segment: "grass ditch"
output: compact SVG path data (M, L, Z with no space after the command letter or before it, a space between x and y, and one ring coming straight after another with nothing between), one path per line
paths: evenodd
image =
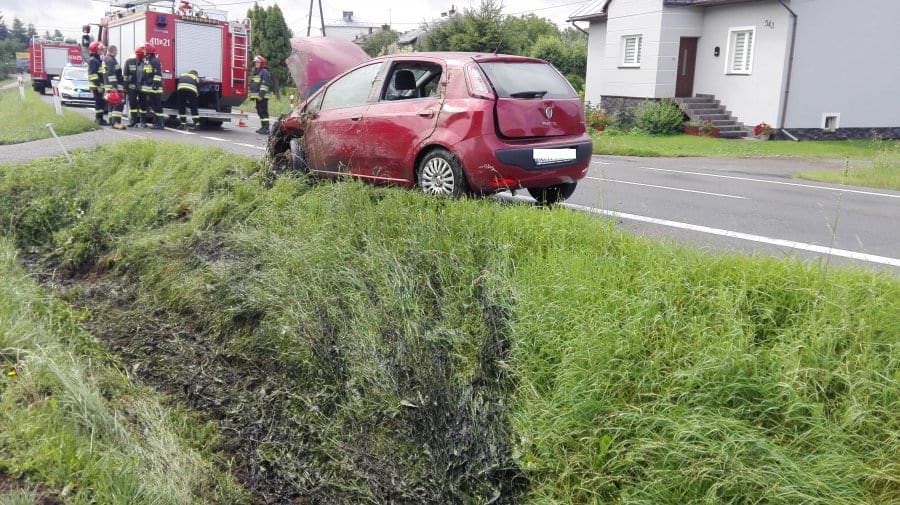
M46 126L47 123L53 123L56 134L62 136L80 133L96 129L94 123L80 114L69 110L64 107L62 116L57 116L51 105L47 103L37 94L29 90L25 94L25 101L21 100L17 88L0 92L0 145L13 144L48 138L51 136Z
M875 152L873 156L873 166L864 168L848 169L840 171L821 171L803 172L796 175L801 178L823 182L860 186L900 191L900 143L880 141L875 144Z
M563 210L548 211L476 200L450 201L352 183L311 185L303 179L281 177L269 188L254 161L213 150L140 141L81 153L72 167L50 160L0 169L0 227L14 234L17 246L57 269L65 283L61 296L89 312L85 324L139 376L217 420L229 452L242 463L237 476L258 496L273 503L683 503L687 502L851 504L889 503L900 499L897 456L900 447L900 284L889 275L774 259L711 255L623 235L610 223Z
M136 385L103 347L80 327L86 313L46 295L20 267L12 242L0 238L0 366L3 372L0 388L0 503L54 504L58 503L85 504L89 503L122 504L249 503L249 496L233 479L215 450L219 443L216 428L183 410L169 407L155 392ZM14 481L4 475L26 478L36 484Z

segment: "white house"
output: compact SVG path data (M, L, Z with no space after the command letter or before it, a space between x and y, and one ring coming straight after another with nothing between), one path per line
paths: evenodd
M571 22L588 22L589 44L585 98L611 112L626 111L648 99L677 98L692 118L700 120L710 119L737 137L744 128L765 121L788 136L800 138L861 138L876 135L891 139L900 137L900 0L602 0L591 2L570 17Z
M325 32L328 37L332 37L339 38L353 42L362 37L373 33L382 29L382 25L360 22L355 20L353 11L342 11L342 21L329 24L325 24Z

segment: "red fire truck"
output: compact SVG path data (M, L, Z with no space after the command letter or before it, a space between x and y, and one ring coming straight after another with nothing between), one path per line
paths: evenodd
M31 74L32 86L36 92L43 94L45 89L50 88L52 79L60 75L67 64L80 65L84 62L81 48L76 44L68 44L56 41L49 41L34 37L30 42L28 47L29 57L29 73Z
M120 64L134 55L135 48L149 42L157 48L163 74L163 97L165 112L172 117L177 116L177 101L175 92L180 74L195 69L200 76L199 97L201 122L213 126L245 116L231 111L244 102L248 94L250 61L249 57L250 21L228 21L224 11L195 9L189 2L182 0L177 7L175 1L125 0L113 5L114 11L100 22L99 39L107 46L114 45L118 47Z

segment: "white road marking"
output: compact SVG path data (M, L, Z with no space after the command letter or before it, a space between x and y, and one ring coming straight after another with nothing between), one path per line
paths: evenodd
M249 148L256 148L257 146L251 144L241 143L234 143L234 145L236 145Z
M593 159L592 164L609 165L612 163L598 160L594 160Z
M202 138L215 141L223 142L227 142L227 140L222 138L207 136L203 136Z
M747 197L725 194L678 188L648 184L613 179L592 177L585 177L585 179L632 185L655 188L676 191L700 194L721 197L737 199L748 199Z
M180 130L172 128L167 127L164 129L170 131L185 135L195 135L196 133Z
M267 149L264 147L256 146L252 146L254 149L261 150L265 151Z
M891 194L858 190L841 188L836 188L823 186L767 180L743 177L714 174L686 171L648 167L644 166L639 168L655 171L686 174L727 179L748 181L771 184L799 187L822 190L834 191L859 194L892 198L900 198L900 194Z
M727 237L736 239L762 243L811 252L892 266L900 268L900 259L869 254L806 243L768 237L721 229L643 216L602 209L574 204L563 203L563 207L588 213L648 223L692 231Z

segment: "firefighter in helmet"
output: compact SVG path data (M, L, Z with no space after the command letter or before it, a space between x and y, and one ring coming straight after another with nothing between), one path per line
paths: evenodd
M107 53L104 62L106 70L106 93L104 97L109 109L109 121L114 129L124 129L123 119L124 99L124 77L120 66L117 59L118 51L116 45L110 45L107 49Z
M89 56L88 73L89 87L92 92L94 101L95 122L99 125L109 125L104 117L106 110L106 103L104 99L104 87L106 70L102 55L104 48L102 43L96 41L89 44Z
M129 126L134 127L141 123L142 117L144 111L143 96L139 91L141 80L142 65L145 55L143 46L136 48L134 57L128 59L122 67L123 73L123 83L127 91L127 95L130 112L130 122Z
M184 130L187 129L187 108L190 108L192 123L192 129L198 129L200 117L198 109L199 87L199 76L197 70L191 70L180 75L178 80L177 91L179 111L180 129Z
M254 59L254 68L250 83L249 94L249 99L256 101L256 110L261 122L261 127L256 133L268 135L269 130L268 97L270 90L271 80L266 58L258 54Z
M145 95L147 103L145 110L145 117L149 117L153 119L153 129L164 129L164 117L162 105L162 74L161 67L155 46L147 42L144 46L146 55L142 70L141 92Z

